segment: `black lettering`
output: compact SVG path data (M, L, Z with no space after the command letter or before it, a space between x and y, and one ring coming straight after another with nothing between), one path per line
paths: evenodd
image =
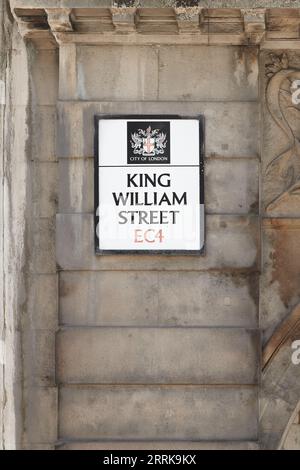
M175 192L173 192L173 204L177 203L176 202L180 205L183 199L183 204L186 205L187 203L187 194L185 191L182 195L180 199L179 198Z
M161 174L160 176L159 174L158 180L158 184L163 187L170 187L171 183L170 176L170 174ZM163 177L167 177L167 180L163 184L162 179Z
M176 214L180 213L178 212L180 211L171 211L169 212L171 216L172 214L172 224L176 224Z
M167 203L165 204L171 205L171 203L166 193L163 193L163 194L160 200L159 205L163 204L161 203Z
M153 174L152 180L151 177L149 174L144 174L144 186L147 187L148 187L148 182L150 183L152 187L156 187L156 174ZM141 174L140 176L142 177L143 175ZM143 186L143 184L140 185Z
M130 192L129 194L127 191L126 196L125 198L123 194L124 193L119 193L118 197L114 191L112 194L116 205L119 206L120 202L121 201L123 205L126 205Z
M131 187L131 183L134 187L138 187L138 186L134 180L134 178L138 175L136 174L132 174L134 175L127 174L127 187Z

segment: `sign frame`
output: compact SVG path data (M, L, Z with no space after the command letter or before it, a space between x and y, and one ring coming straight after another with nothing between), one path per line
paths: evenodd
M204 115L200 114L193 116L189 115L167 114L105 114L99 113L94 115L94 234L95 254L98 255L150 255L166 255L170 256L187 255L203 255L205 252L205 233L206 229L205 216L204 181L204 161L205 143L204 138L205 120ZM173 249L151 250L144 249L136 250L127 249L122 250L118 249L101 249L97 232L97 227L100 223L98 214L97 213L99 202L99 121L104 119L113 120L167 120L179 120L183 119L188 120L198 120L199 124L199 175L200 217L200 237L203 241L203 246L195 250ZM159 164L156 166L164 166Z

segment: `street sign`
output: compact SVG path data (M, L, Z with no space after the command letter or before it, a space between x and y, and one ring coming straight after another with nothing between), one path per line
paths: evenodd
M204 243L203 131L203 117L196 117L139 115L127 116L95 116L95 236L96 254L134 253L199 254L203 251Z

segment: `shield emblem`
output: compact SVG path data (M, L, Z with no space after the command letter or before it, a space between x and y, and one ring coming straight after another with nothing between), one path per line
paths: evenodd
M149 135L145 138L143 138L143 153L144 155L148 155L153 153L155 148L155 139L150 137L150 135Z

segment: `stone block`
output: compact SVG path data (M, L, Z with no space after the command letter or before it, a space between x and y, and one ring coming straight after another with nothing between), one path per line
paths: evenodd
M207 213L228 214L244 214L250 212L257 213L259 208L258 195L259 178L258 169L258 161L254 159L207 159L205 163L205 205Z
M259 340L259 335L256 330L209 328L115 328L77 328L61 329L57 335L57 373L58 381L62 383L114 383L195 384L229 384L233 383L248 384L257 383Z
M34 217L52 217L55 215L56 211L58 196L57 192L58 172L58 165L54 162L34 162L33 179L33 199Z
M30 443L47 444L57 441L57 389L54 387L36 387L31 389L28 404L28 412L26 422L26 435Z
M158 87L158 59L157 48L150 46L129 46L104 45L99 47L83 46L77 46L77 92L79 99L88 100L150 100L157 99Z
M186 45L175 45L173 46L162 46L159 50L159 100L211 101L223 101L256 100L258 96L258 71L257 48L221 47Z
M188 272L180 273L170 271L144 272L101 271L103 272L60 272L60 321L61 325L94 326L226 326L235 326L251 328L257 327L258 280L256 273L248 275L238 274Z
M28 120L29 115L29 111L27 106L19 105L15 106L13 105L10 109L10 117L9 121L13 123L14 127L7 127L6 132L5 146L7 155L11 155L13 157L11 163L11 167L14 171L14 175L24 173L26 167L25 166L24 157L30 158L27 146L27 143L29 135ZM18 129L17 133L14 132L14 129ZM14 182L12 180L12 185Z
M56 274L43 274L39 275L31 275L29 279L31 293L29 299L29 312L31 312L31 320L35 328L45 330L56 330L58 322L58 280Z
M59 212L63 213L80 212L93 212L94 208L94 158L88 159L60 159L59 164Z
M55 105L58 97L58 50L45 50L35 49L32 53L31 60L31 98L34 104L43 105Z
M31 127L29 143L30 149L31 159L38 161L56 161L56 108L53 106L33 106L31 113Z
M31 364L32 372L36 384L40 386L55 386L55 334L53 330L32 330L28 335L31 342L31 351L32 357Z
M24 43L20 47L20 43L15 49L11 51L11 63L10 65L12 72L10 75L10 90L12 101L16 106L25 106L28 104L29 96L29 88L28 65L28 59ZM19 69L23 71L23 73L18 73Z
M56 273L55 252L55 223L53 218L35 218L33 224L33 272L41 274L47 274Z
M152 102L122 102L84 103L58 103L58 130L57 153L59 157L92 157L94 153L94 114L176 114L190 116L205 115L205 142L206 156L239 157L251 157L259 155L259 108L256 102Z
M300 294L299 290L300 280L300 266L299 262L300 252L300 224L299 219L272 218L263 220L263 269L260 281L261 283L260 310L261 326L264 331L264 337L265 341L271 336L276 327L300 301Z
M69 44L61 43L59 49L59 71L60 75L59 80L59 99L63 100L74 99L77 97L77 82L76 49L76 44Z
M61 269L66 270L128 270L132 269L151 270L191 270L218 269L257 268L258 256L258 221L256 217L228 216L206 216L206 254L201 256L178 256L140 255L135 257L128 255L109 255L96 256L94 250L94 222L92 214L56 214L56 238L57 262Z
M130 440L134 439L145 440L216 440L257 440L257 392L255 387L230 387L176 386L106 386L80 386L64 387L60 389L59 410L59 435L60 439L77 440L110 440L117 439Z

